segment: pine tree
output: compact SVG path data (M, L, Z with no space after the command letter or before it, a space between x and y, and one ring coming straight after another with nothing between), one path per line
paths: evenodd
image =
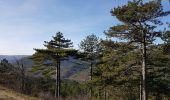
M164 35L162 37L163 42L164 40L164 45L162 47L164 51L165 54L170 54L170 31L166 31Z
M37 70L43 70L45 75L50 76L54 74L56 74L56 88L55 92L56 91L55 95L58 99L59 100L60 98L60 91L61 83L60 70L61 60L67 60L67 57L75 54L77 51L73 49L69 49L72 47L72 43L71 40L67 39L66 40L61 32L57 32L59 33L56 33L56 37L55 35L52 40L48 42L46 40L44 46L47 48L45 49L35 49L36 53L34 54L32 58L35 62L35 65L37 66L33 67ZM56 70L53 69L56 68ZM47 68L44 68L45 67Z
M94 66L97 61L97 59L100 54L101 49L100 44L99 38L95 35L93 33L92 35L88 35L85 39L81 41L79 46L80 48L83 52L85 56L85 60L86 60L90 62L90 79L92 82L93 76L93 72ZM93 89L92 91L92 86L90 87L91 93L91 100L92 98L92 93Z
M121 95L123 92L125 88L121 88L127 86L128 86L130 90L131 87L134 88L137 86L135 82L139 80L138 75L139 77L138 70L138 66L140 62L139 59L136 59L140 56L139 55L137 51L134 51L136 47L127 43L119 42L115 42L111 40L102 40L103 55L102 56L100 60L101 62L97 64L97 68L98 69L94 70L94 79L93 83L95 87L96 85L100 90L104 90L104 94L108 94L103 96L108 99L108 95L115 95L116 98L116 92L121 90L122 92L119 94L117 95ZM130 100L134 97L137 92L133 91L129 91L129 93L134 93L125 97L127 98L128 96ZM123 99L123 94L122 97ZM126 94L128 94L127 92Z
M93 63L97 61L96 60L97 56L99 56L99 53L101 49L100 44L99 38L95 35L93 33L92 35L88 35L85 39L81 41L79 46L80 48L83 52L83 54L84 52L86 56L85 57L86 60L89 60L90 64L90 70L91 68L90 72L90 76L92 81L93 67Z
M170 84L169 86L170 78L170 72L169 74L170 68L170 56L165 53L164 52L164 48L161 47L165 44L160 44L162 45L153 45L148 47L147 54L148 55L147 60L147 79L148 91L151 95L155 96L156 100L162 100L157 98L160 98L165 97L169 97L170 95Z
M121 7L114 8L111 12L111 14L117 18L118 20L122 22L122 24L115 26L111 27L109 31L105 33L108 35L108 36L117 38L121 40L123 40L129 43L129 44L134 43L139 46L137 47L142 50L141 51L142 58L141 56L142 66L142 100L147 100L146 79L147 80L146 72L147 67L146 66L146 56L147 58L146 51L146 50L149 44L150 46L156 38L160 37L161 33L160 31L156 31L155 29L156 29L158 25L162 25L162 22L158 19L165 16L166 16L170 14L170 11L164 12L161 3L161 1L159 0L144 2L141 0L132 0L134 1L129 1L128 4Z

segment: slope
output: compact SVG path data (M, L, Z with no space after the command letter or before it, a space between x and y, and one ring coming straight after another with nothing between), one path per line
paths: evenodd
M0 87L0 100L39 100L37 99L38 98L32 97L18 93L11 90L3 87L1 85Z

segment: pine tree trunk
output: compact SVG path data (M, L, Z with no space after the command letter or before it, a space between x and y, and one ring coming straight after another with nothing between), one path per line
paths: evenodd
M60 56L58 52L57 56L58 54L58 100L60 100L60 87L61 83L60 78ZM61 47L61 39L59 42L59 50Z
M55 96L57 99L58 100L60 100L60 59L58 57L56 67L56 88L55 93L56 91Z
M146 33L143 32L143 37L142 50L142 98L143 96L142 100L147 100L146 94L147 96L146 91Z
M60 94L61 84L60 71L60 59L59 57L58 70L58 100L60 100Z
M106 94L107 96L106 91L106 84L104 80L104 100L107 100Z
M90 72L91 80L92 80L93 68L92 69L93 65L92 60L90 65L91 71Z
M92 61L91 60L90 68L91 72L90 70L90 77L92 81L92 75L93 71L92 67L93 67ZM90 99L92 100L92 86L90 86L90 90L91 94L90 95Z
M108 99L106 97L107 93L106 95L106 89L104 89L104 100Z
M57 61L56 68L56 83L55 94L55 98L59 97L58 96L58 63Z
M140 76L140 100L142 100L142 76Z

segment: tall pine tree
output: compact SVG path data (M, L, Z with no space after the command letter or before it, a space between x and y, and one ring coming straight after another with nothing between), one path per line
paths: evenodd
M59 100L60 98L60 91L61 83L60 70L61 60L66 60L68 56L70 56L74 55L77 51L73 49L69 49L72 47L72 43L71 40L67 39L66 40L61 32L57 32L59 33L56 33L56 37L55 35L52 40L48 42L46 40L44 46L47 48L45 49L35 49L36 53L34 54L32 58L35 62L35 66L34 69L37 70L43 70L45 75L48 76L52 76L50 75L56 74L56 87L55 91L56 91L55 95L58 99Z
M101 50L99 38L95 35L93 33L92 35L88 35L86 38L81 41L79 46L81 50L82 50L85 55L85 60L89 61L90 63L90 80L94 79L93 78L93 72L94 66L97 61L97 57L99 56ZM93 92L92 86L90 87L91 93L91 100L92 98L92 93L93 95L92 90Z
M134 1L129 1L128 4L120 7L114 8L111 12L111 14L117 18L118 20L122 22L122 24L115 26L111 27L107 33L106 31L106 35L111 36L109 37L114 37L129 43L129 44L133 43L138 46L139 49L141 49L142 73L142 100L147 100L146 79L147 80L146 72L147 67L146 66L146 56L147 58L146 52L148 45L152 45L156 38L157 38L161 36L161 32L160 31L156 31L157 26L164 24L160 21L159 17L160 18L166 16L170 14L170 11L163 11L163 8L161 4L161 0L159 0L144 2L141 0L132 0Z

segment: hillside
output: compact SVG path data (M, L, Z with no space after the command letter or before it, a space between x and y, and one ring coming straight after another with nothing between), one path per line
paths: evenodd
M0 55L0 60L5 59L6 59L11 63L13 63L17 60L19 60L25 57L28 57L28 55Z
M74 59L73 57L69 57L69 59L64 61L61 61L61 78L66 79L74 80L80 82L85 81L89 79L89 77L88 77L90 72L88 71L90 70L88 66L89 65L88 62L79 60L80 59ZM23 63L25 68L26 68L29 73L27 74L31 75L36 76L41 76L41 74L37 74L37 73L34 74L29 72L34 64L34 62L30 59L28 58L31 56L25 55L0 55L0 60L2 59L6 59L11 63L16 66L17 66L16 61L17 60L22 63Z
M11 90L3 87L1 85L0 87L0 100L39 100L37 99L38 98L32 97L18 93Z

